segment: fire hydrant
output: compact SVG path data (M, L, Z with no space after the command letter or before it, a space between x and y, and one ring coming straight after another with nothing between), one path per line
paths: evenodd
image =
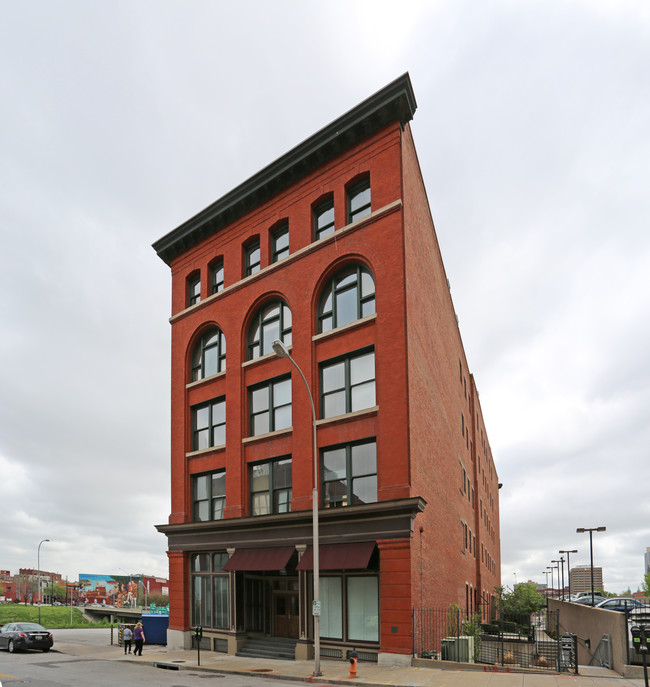
M350 654L350 669L349 678L357 678L357 663L358 655L355 648Z

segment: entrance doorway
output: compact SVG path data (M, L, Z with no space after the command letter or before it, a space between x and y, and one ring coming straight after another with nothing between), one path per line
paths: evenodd
M273 635L279 637L286 637L297 638L299 631L299 604L298 593L294 591L273 591Z

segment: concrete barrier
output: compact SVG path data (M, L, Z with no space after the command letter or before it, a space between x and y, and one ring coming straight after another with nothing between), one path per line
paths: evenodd
M625 634L625 616L622 612L606 610L583 605L566 602L554 599L548 599L548 610L559 611L560 635L569 632L578 635L578 665L589 665L603 636L608 634L611 654L611 669L622 675L625 673L625 667L628 661L627 656L627 646ZM590 647L586 646L584 639L590 639Z

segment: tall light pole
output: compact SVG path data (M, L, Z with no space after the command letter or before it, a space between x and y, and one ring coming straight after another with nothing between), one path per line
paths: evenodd
M559 553L562 554L566 554L567 558L567 565L568 587L569 601L571 601L571 592L570 569L570 554L579 552L576 550L560 550Z
M548 600L548 577L549 573L548 570L544 570L546 571L542 571L542 575L543 573L546 577L545 576L546 590L546 597Z
M317 677L322 675L320 668L320 606L319 583L319 530L318 501L318 460L315 406L309 385L301 369L292 357L284 343L276 339L272 344L272 348L278 357L287 358L293 365L301 376L308 394L312 413L314 481L312 496L313 557L313 610L314 654L314 669L313 676Z
M594 578L593 567L593 550L592 535L594 531L599 532L606 531L606 527L604 526L593 528L577 528L575 532L580 533L589 532L590 544L590 559L591 581L591 585L592 607L595 606Z
M556 566L554 566L557 570L558 594L558 600L560 597L559 591L560 583L560 561L558 560L552 560L551 562L556 564Z
M559 562L561 566L561 597L563 601L564 599L564 559L562 555L559 561ZM560 579L558 576L558 583Z
M552 595L554 590L553 575L554 566L546 566L548 567L546 568L550 570L551 578L551 597Z
M41 582L40 567L40 548L42 543L51 541L49 539L45 539L40 541L37 551L37 593L38 609L39 625L41 622L41 587L40 580Z

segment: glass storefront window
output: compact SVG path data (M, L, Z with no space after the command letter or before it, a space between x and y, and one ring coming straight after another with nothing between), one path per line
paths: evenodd
M343 630L342 597L342 577L320 577L320 584L321 609L320 624L320 636L323 637L341 639Z
M210 576L194 576L192 585L193 591L193 624L208 627L212 626L211 611Z
M214 617L214 626L221 628L229 628L229 581L227 576L215 576L213 579Z
M347 606L348 640L379 642L379 611L378 578L374 576L360 576L358 577L348 577L347 582Z
M230 624L229 591L229 575L223 572L223 567L228 559L228 554L224 552L217 552L213 554L206 553L192 554L190 568L192 574L191 585L191 621L194 626L229 628Z

